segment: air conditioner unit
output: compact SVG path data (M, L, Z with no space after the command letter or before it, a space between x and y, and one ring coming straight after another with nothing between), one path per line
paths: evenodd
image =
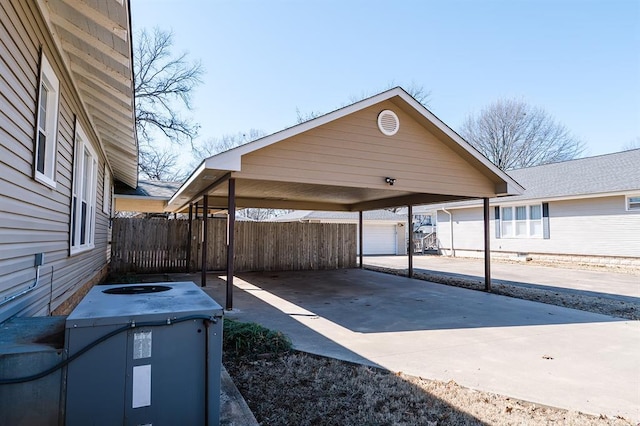
M94 286L67 318L65 347L69 358L75 358L67 365L65 415L66 425L215 425L219 424L220 398L220 378L222 347L222 307L191 282L168 283Z

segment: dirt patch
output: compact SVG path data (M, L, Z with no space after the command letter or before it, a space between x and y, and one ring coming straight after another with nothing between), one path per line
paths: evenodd
M567 292L563 292L498 283L493 282L492 287L492 293L522 299L602 314L634 320L640 320L640 303L627 302L600 297ZM435 273L414 272L414 278L432 282L475 290L484 291L484 282L480 280L467 279L456 277L452 277ZM407 275L407 269L397 269L368 265L365 268L370 270L403 276Z
M600 417L538 405L495 394L467 389L453 382L440 382L317 356L295 352L258 360L238 359L225 359L225 366L259 422L264 425L419 425L431 426L452 425L585 425L631 425L632 423L622 418Z

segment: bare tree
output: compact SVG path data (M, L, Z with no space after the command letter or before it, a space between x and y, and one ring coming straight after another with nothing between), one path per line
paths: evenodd
M631 140L622 146L622 150L624 151L628 150L639 149L640 147L640 136L637 137Z
M251 220L258 221L262 221L272 219L277 216L286 213L293 211L291 210L274 209L262 208L246 208L241 211L241 215Z
M396 87L400 87L402 88L417 101L424 106L428 106L430 95L431 97L431 92L425 89L424 86L413 81L409 84L405 86L399 85L392 81L380 90L373 92L366 92L364 91L357 95L353 95L349 97L350 103L354 103L372 96L376 94Z
M297 124L303 123L309 121L322 115L324 114L318 111L312 111L308 113L302 113L298 107L296 107L296 120Z
M134 75L136 111L136 126L139 139L145 143L151 143L153 139L151 134L152 129L159 131L172 142L181 143L185 141L192 142L197 135L199 126L188 119L180 116L176 104L191 109L191 95L194 88L202 82L200 78L204 71L199 61L188 63L186 52L174 57L171 51L173 33L155 28L151 34L144 29L139 32L134 50Z
M428 104L431 92L423 88L425 87L414 82L410 82L412 83L403 88L404 90L425 107L429 105ZM349 104L355 103L381 92L399 86L393 82L386 85L383 89L375 92L370 92L362 91L360 94L352 95L348 98ZM297 124L312 120L324 114L319 111L312 111L307 113L301 112L299 108L296 108ZM341 106L345 106L348 104L344 104Z
M246 132L240 132L233 134L226 134L218 138L210 138L199 144L193 147L192 152L194 159L193 165L197 166L202 160L209 157L260 138L265 136L265 132L261 130L253 128Z
M182 180L186 174L177 169L177 164L178 156L174 151L169 148L164 149L155 147L151 145L147 144L140 147L139 154L139 171L142 177L153 180L170 181L175 181Z
M531 106L523 101L515 99L500 99L484 109L476 116L469 116L462 126L461 135L473 146L501 169L508 170L567 160L579 157L585 149L583 142L571 135L565 126L557 122L543 109Z

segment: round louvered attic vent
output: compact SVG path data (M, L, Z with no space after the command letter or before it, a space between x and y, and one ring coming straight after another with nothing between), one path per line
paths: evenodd
M381 132L386 135L389 136L395 135L399 129L399 120L397 116L393 111L389 110L383 110L378 116L378 126Z

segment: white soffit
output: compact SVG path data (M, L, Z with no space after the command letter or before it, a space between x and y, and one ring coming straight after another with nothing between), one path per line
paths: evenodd
M92 124L105 152L115 179L133 187L137 186L138 160L138 149L135 125L132 50L129 1L97 0L37 0L38 6L61 53Z

